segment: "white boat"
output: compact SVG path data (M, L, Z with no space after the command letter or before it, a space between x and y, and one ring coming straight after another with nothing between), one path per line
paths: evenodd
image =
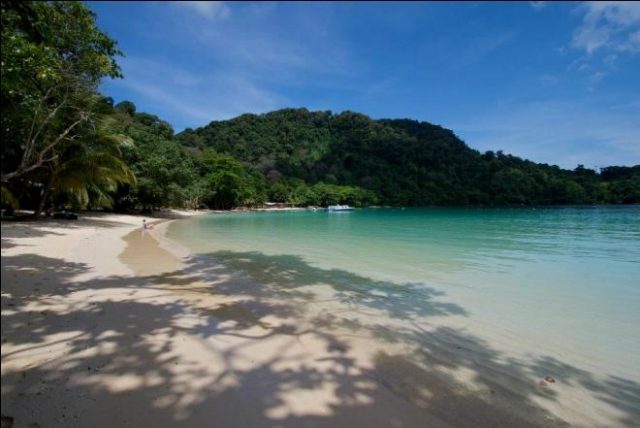
M327 207L327 210L331 212L346 211L353 211L354 208L348 205L331 205Z

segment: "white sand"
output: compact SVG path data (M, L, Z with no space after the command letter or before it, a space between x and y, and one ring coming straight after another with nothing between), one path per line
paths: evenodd
M329 427L550 426L619 426L633 423L624 412L604 415L581 404L578 394L564 394L564 401L558 405L558 385L538 385L535 377L525 377L517 367L502 371L483 366L482 346L470 342L446 344L446 331L423 331L434 346L423 349L421 362L406 357L409 351L392 326L358 325L372 319L358 316L357 308L347 317L338 312L350 309L332 290L321 287L280 291L207 260L191 256L165 240L158 244L166 222L145 235L140 231L141 217L114 215L87 215L77 222L2 223L2 415L14 418L15 426L115 427L120 426L272 427L325 426ZM309 294L336 301L335 311L306 304Z

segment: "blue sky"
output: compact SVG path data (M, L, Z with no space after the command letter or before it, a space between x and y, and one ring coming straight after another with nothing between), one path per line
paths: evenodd
M248 112L261 113L285 107L305 107L311 110L358 111L375 118L410 118L432 122L451 129L471 147L481 150L500 150L537 161L573 168L580 163L590 167L640 164L640 3L609 2L559 3L537 2L507 3L321 3L134 2L88 2L97 15L99 26L117 40L126 57L119 59L125 78L104 82L102 90L117 101L132 99L140 110L156 114L171 123L177 131Z

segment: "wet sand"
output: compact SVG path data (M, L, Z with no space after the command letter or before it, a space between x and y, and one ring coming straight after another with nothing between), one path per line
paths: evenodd
M292 262L274 265L266 261L261 272L246 272L242 259L226 265L204 256L193 256L162 238L165 222L146 234L139 231L140 217L106 215L83 219L76 224L57 222L2 225L2 415L14 418L14 426L71 427L157 426L284 427L314 426L397 427L634 426L636 387L620 378L616 396L599 383L601 399L613 401L612 410L586 409L578 393L566 395L571 385L560 377L558 382L539 383L547 371L564 373L571 369L557 365L537 369L501 359L489 345L449 328L436 325L378 324L373 304L363 308L352 293L339 294L325 286L288 287L292 275L319 275L313 270L304 270Z

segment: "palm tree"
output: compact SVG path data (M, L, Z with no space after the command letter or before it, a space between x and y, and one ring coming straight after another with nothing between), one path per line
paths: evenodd
M103 135L86 144L80 144L72 158L62 164L56 176L57 192L63 192L74 197L79 206L86 207L87 205L109 207L114 203L110 194L115 192L119 184L131 184L135 182L135 177L121 156L120 147L125 144L129 144L129 140L120 135Z
M92 206L110 207L113 201L110 194L116 190L119 184L131 184L135 182L135 177L125 162L122 157L121 148L132 143L130 138L116 132L117 125L112 115L98 112L81 137L68 141L58 157L48 164L47 177L42 196L35 216L39 216L44 209L51 195L59 199L72 199L74 205L84 208Z

